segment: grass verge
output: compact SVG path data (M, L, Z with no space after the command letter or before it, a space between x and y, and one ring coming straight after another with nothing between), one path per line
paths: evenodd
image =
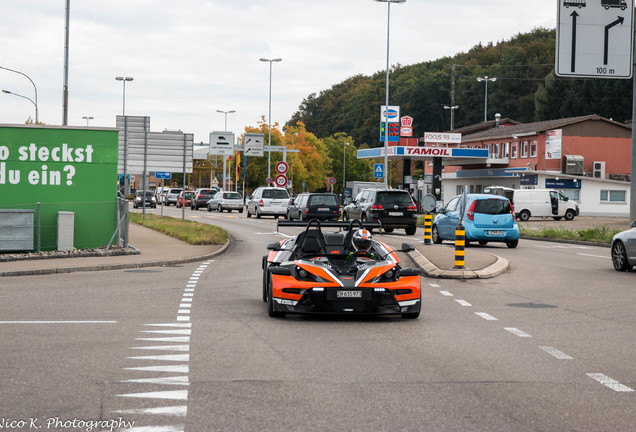
M147 213L144 220L142 213L130 212L129 215L130 221L194 245L204 245L208 244L219 245L225 244L228 238L228 232L220 228L212 225L174 218L165 216L161 217L157 215Z

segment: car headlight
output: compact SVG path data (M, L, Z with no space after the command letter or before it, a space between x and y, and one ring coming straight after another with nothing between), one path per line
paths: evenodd
M397 271L396 267L394 267L382 274L376 277L372 280L372 283L379 283L384 282L395 281L397 273Z

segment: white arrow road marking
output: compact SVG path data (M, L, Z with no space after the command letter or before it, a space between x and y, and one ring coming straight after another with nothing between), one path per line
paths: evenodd
M178 355L170 355L148 356L144 356L128 357L129 359L144 360L151 360L168 361L189 362L189 354L180 354Z
M123 397L138 398L161 399L183 400L187 400L188 390L178 390L174 391L169 391L147 392L141 393L121 394L116 396Z
M135 338L135 340L146 341L167 342L190 342L190 337L186 336L181 336L177 337L168 337L146 338Z
M189 351L189 345L185 344L186 345L172 345L152 346L134 347L130 349L134 349L153 350L157 350L178 351L185 352Z
M188 376L175 376L173 377L150 378L138 379L133 379L120 381L118 382L139 383L157 384L174 385L182 385L189 386Z
M187 413L187 406L174 406L170 407L160 407L156 408L136 409L115 411L116 413L123 414L145 414L168 415L177 416L181 417L185 417ZM132 428L131 431L138 428Z
M154 372L182 373L189 373L189 365L165 365L163 366L153 366L139 367L135 367L123 368L126 370L134 370Z

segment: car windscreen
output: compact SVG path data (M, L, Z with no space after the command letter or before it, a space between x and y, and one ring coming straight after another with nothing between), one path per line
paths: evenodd
M186 198L189 199L193 197L194 196L194 192L186 192L185 195Z
M226 193L224 196L225 199L241 199L241 197L239 193L235 192L228 192L230 193Z
M377 192L377 204L380 204L384 206L395 205L411 206L413 203L409 194L405 192L404 193L388 192Z
M265 189L267 190L263 190L262 198L277 199L288 199L289 197L286 191L281 189Z
M308 205L319 206L323 205L324 206L338 206L339 204L335 196L331 195L316 195L309 197Z
M506 214L511 213L511 209L510 204L508 200L498 199L483 199L475 201L474 213L489 214L495 215L498 214Z

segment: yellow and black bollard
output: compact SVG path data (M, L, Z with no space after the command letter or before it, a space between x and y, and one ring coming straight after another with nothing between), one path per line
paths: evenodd
M432 242L431 228L432 224L432 215L428 213L425 215L424 230L424 244L429 246Z
M465 227L461 223L456 226L455 235L455 268L460 269L464 269L465 247Z

